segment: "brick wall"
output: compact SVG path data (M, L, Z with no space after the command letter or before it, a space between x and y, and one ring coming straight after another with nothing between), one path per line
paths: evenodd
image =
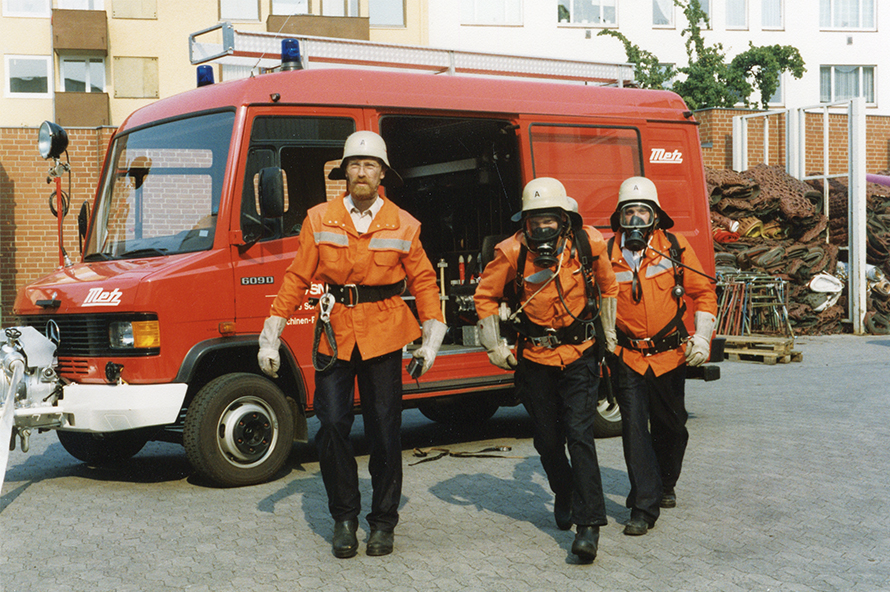
M712 109L697 112L695 116L700 125L700 136L705 166L718 169L732 169L732 117L739 115L747 115L755 112L747 110ZM761 163L784 166L786 157L785 144L785 114L777 114L768 117L748 120L748 158L749 168ZM866 170L870 173L887 170L890 166L890 116L866 116ZM829 114L828 119L829 138L828 155L828 175L847 171L847 115ZM824 173L823 140L824 119L821 113L807 113L805 121L806 145L806 173ZM768 126L768 160L764 158L764 126Z

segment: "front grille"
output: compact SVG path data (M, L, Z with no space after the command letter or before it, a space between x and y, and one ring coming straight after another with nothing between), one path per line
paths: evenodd
M57 324L60 330L60 343L56 353L58 357L124 357L156 355L160 352L158 348L133 350L127 349L111 349L109 339L109 327L113 321L136 321L157 320L157 315L148 313L117 313L115 314L27 315L18 317L19 324L33 327L46 337L46 323L51 320Z

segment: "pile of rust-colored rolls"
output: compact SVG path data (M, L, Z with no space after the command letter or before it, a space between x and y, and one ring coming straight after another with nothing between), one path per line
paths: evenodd
M815 188L788 175L782 168L761 165L740 173L723 170L706 169L717 269L718 273L748 271L764 273L788 281L788 315L796 335L841 333L846 301L843 297L831 306L819 307L808 285L814 276L821 273L836 274L838 252L837 244L826 242L830 219L822 213L823 195Z

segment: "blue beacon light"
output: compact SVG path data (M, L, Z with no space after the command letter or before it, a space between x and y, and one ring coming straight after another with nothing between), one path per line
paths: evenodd
M302 65L299 42L297 39L283 39L281 45L281 71L302 69Z
M197 67L197 86L201 87L214 84L214 75L212 66L208 65L202 65Z

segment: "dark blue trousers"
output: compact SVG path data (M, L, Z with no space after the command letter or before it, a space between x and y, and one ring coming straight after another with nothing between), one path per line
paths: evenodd
M679 477L688 440L688 432L685 426L688 416L685 406L685 388L686 368L685 364L656 378L651 368L642 376L619 360L618 365L618 388L616 394L622 417L622 436L625 459L631 487L627 500L627 507L645 513L650 521L656 521L660 512L659 504L665 490L674 488Z
M357 377L365 434L370 446L369 470L373 489L371 511L366 517L372 530L393 531L398 521L398 507L401 499L402 477L402 455L400 435L402 411L401 350L363 361L356 347L349 361L337 360L326 372L316 372L315 411L320 423L316 437L321 473L328 497L330 513L335 520L356 519L361 511L361 502L356 460L349 436L354 419L354 389ZM323 366L330 358L319 354L319 361Z
M596 358L590 350L586 355L565 367L541 365L521 358L515 377L517 393L534 422L534 444L554 494L573 493L572 522L578 525L607 525L600 471L596 452L594 434L599 379Z

